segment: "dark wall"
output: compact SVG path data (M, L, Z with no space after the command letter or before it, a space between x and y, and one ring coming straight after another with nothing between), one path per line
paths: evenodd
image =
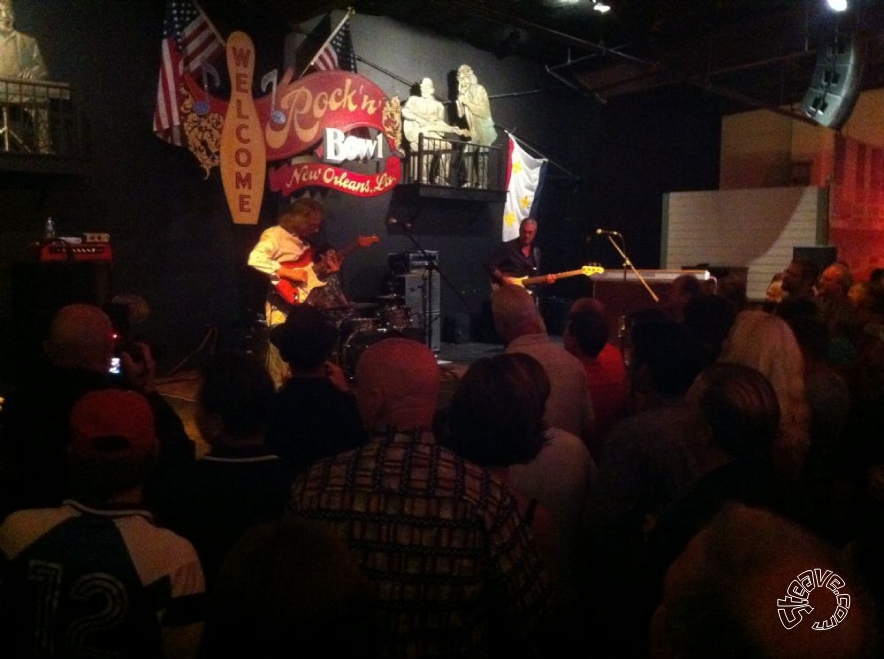
M91 129L92 161L81 176L0 175L0 327L6 359L11 349L10 265L23 256L26 243L38 237L47 214L55 218L60 235L89 231L109 231L114 247L113 290L144 296L152 313L144 330L166 348L165 366L171 366L196 348L211 327L217 329L220 344L234 344L260 308L263 282L244 265L250 249L262 229L271 224L280 200L268 190L259 226L235 226L230 220L217 169L206 180L194 157L185 149L165 144L151 134L164 6L159 0L67 2L16 1L17 28L38 38L53 79L77 86ZM435 80L438 95L454 94L453 72L459 64L469 63L491 96L494 118L554 161L539 208L540 240L549 270L571 269L592 259L616 268L620 259L597 240L587 244L586 237L599 226L616 228L626 235L633 260L640 266L657 267L663 192L714 187L718 181L718 108L706 98L672 90L653 101L638 99L602 105L562 87L536 65L511 57L504 59L384 18L358 15L351 20L354 46L362 61L358 72L374 81L389 95L408 97L411 83L427 75ZM443 284L442 313L476 313L489 292L481 263L500 241L502 206L447 202L414 207L395 193L365 200L333 192L326 195L327 237L333 245L345 245L361 234L378 233L382 243L354 254L345 267L345 284L352 298L366 300L380 293L388 254L412 247L405 236L386 230L385 218L404 215L415 222L414 236L424 248L439 251L441 266L460 296ZM259 57L255 78L283 62L283 24L277 17L212 15L221 30L244 29L255 39ZM554 292L569 298L587 293L587 282L559 282Z

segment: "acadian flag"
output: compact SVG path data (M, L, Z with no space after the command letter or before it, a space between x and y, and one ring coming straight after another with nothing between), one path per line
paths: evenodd
M224 45L213 26L199 8L189 0L168 0L164 24L164 37L161 43L161 63L157 93L157 101L153 123L153 131L160 139L181 146L184 142L180 112L181 96L179 89L184 75L197 73L205 63L224 53Z
M520 222L532 215L536 199L539 199L548 159L537 159L531 156L521 148L511 134L507 133L509 144L509 166L507 176L507 192L502 227L502 241L508 241L517 237Z

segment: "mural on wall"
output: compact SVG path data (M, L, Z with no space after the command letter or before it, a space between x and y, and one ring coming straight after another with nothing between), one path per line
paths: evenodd
M188 1L173 0L174 14L167 17L154 130L160 138L190 148L207 174L218 166L233 222L256 225L267 179L271 190L286 195L316 185L363 197L380 195L392 189L401 178L401 119L399 98L388 98L375 83L354 73L341 70L322 70L295 80L293 72L288 70L279 81L275 70L261 77L262 91L271 90L259 99L252 96L255 67L255 46L247 34L234 31L226 41L226 57L231 89L229 100L213 95L208 88L210 76L217 87L219 77L212 61L220 54L220 37L203 14ZM325 45L330 46L345 24L346 18ZM201 86L196 73L202 73Z
M875 147L838 135L835 140L835 173L831 188L829 230L829 243L838 246L838 258L848 263L856 279L866 281L872 269L884 267L884 149Z

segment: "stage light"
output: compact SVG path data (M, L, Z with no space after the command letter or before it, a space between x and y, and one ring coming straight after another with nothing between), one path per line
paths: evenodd
M598 12L604 14L611 10L611 6L605 2L600 0L593 0L593 9Z
M827 3L830 9L836 12L842 12L847 10L848 6L847 0L827 0Z

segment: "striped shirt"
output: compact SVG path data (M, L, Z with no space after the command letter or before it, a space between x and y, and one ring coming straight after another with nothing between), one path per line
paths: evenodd
M549 604L552 591L528 525L519 515L516 502L501 483L486 470L433 443L432 436L415 431L377 437L364 446L316 463L293 484L290 514L327 521L354 552L363 571L373 585L374 602L378 612L383 653L387 656L410 657L455 653L486 656L504 640L513 641L528 635Z

